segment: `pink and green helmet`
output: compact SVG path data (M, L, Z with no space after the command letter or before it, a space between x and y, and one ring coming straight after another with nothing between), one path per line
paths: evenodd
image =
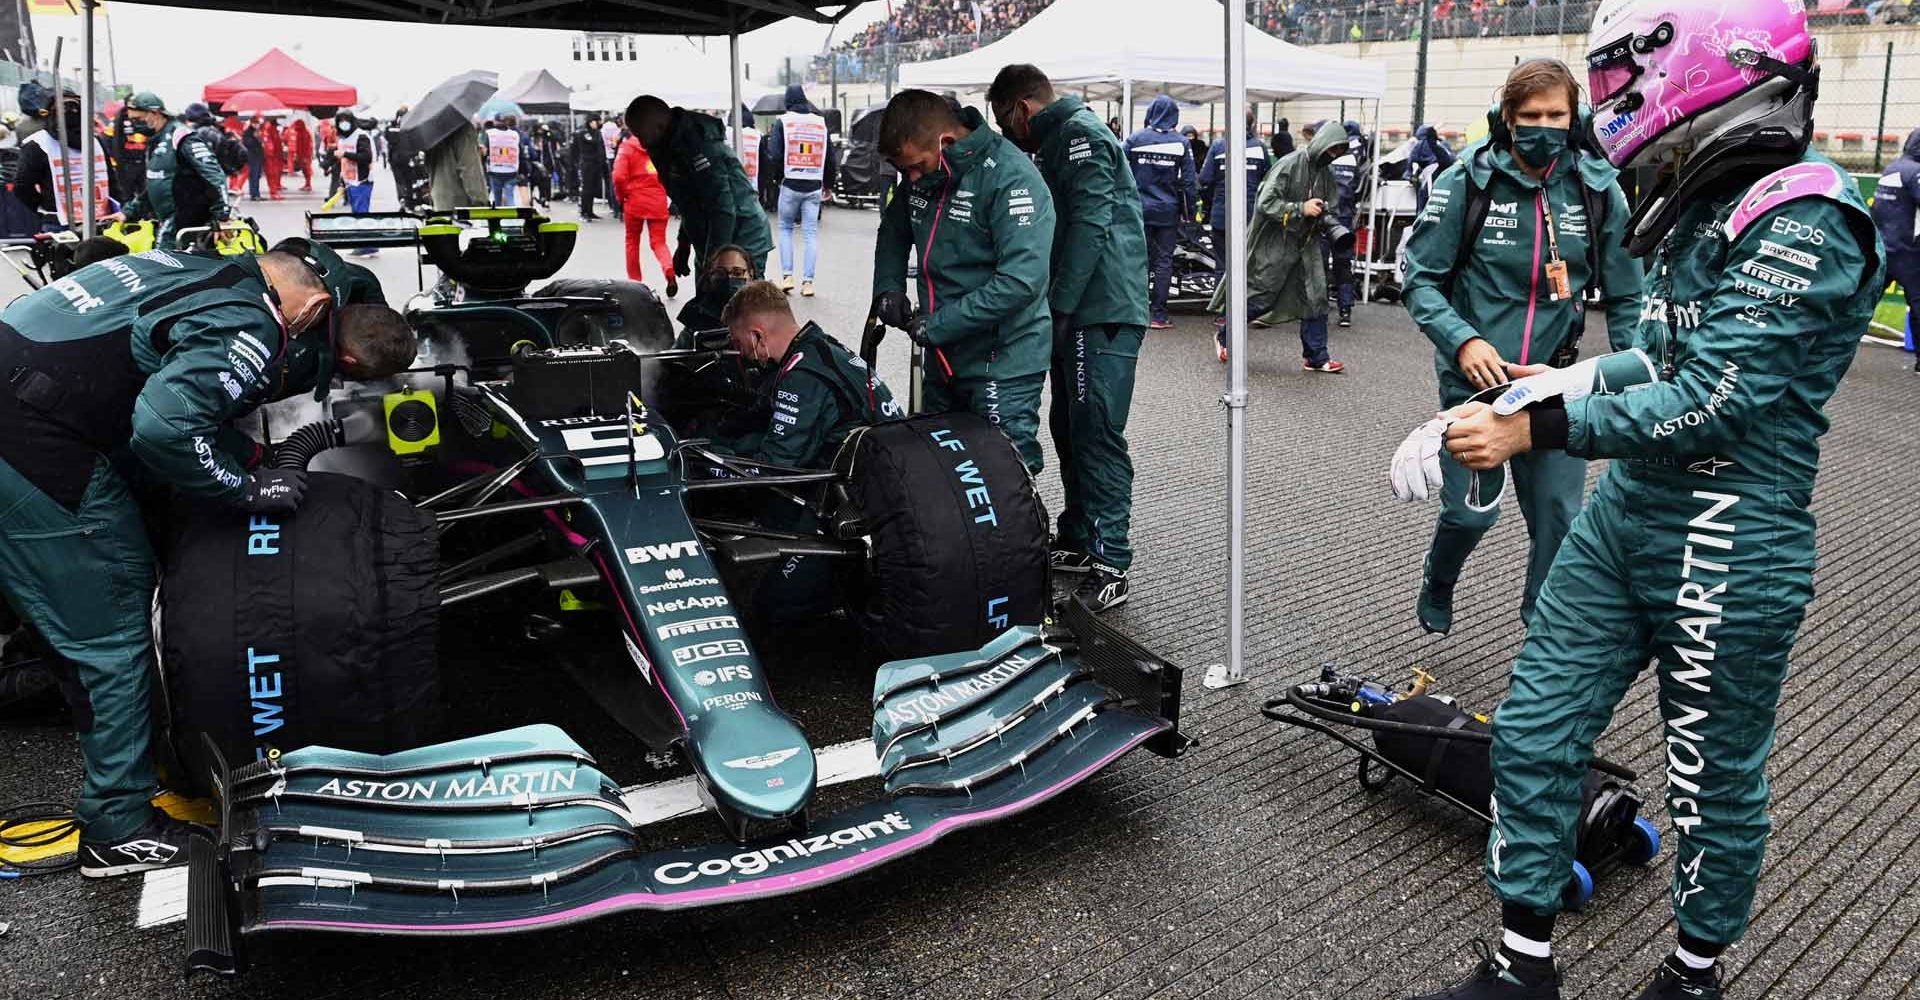
M1811 67L1815 46L1808 28L1805 0L1609 0L1596 11L1588 45L1589 89L1594 112L1592 140L1610 161L1620 167L1653 164L1737 117L1752 101L1770 99L1774 80L1786 84L1782 72Z

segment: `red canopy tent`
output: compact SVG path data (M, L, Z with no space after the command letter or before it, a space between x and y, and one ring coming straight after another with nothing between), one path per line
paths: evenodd
M321 76L276 47L271 49L256 61L227 78L210 83L204 88L203 99L210 104L221 103L243 91L262 91L274 95L288 108L305 108L317 106L348 107L358 103L357 88Z

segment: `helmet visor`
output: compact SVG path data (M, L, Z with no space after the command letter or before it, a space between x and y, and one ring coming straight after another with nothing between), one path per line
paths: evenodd
M1628 35L1592 51L1588 57L1589 92L1595 106L1614 99L1627 90L1642 71L1635 54L1632 35Z

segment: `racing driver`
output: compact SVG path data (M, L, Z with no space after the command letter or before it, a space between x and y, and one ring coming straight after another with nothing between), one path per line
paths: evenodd
M205 257L158 250L96 262L10 304L0 318L0 594L61 654L76 665L93 717L81 740L85 769L78 803L81 875L104 878L184 862L187 829L149 804L156 782L149 755L150 600L154 585L154 556L133 489L157 479L181 494L263 516L297 509L305 490L304 471L257 468L262 449L228 423L263 403L328 383L335 370L354 379L385 377L409 366L416 344L404 319L381 303L381 292L374 275L305 240L288 240L264 256Z
M1596 142L1615 167L1659 167L1660 179L1628 224L1629 249L1648 260L1643 315L1633 342L1660 365L1659 382L1618 395L1591 395L1502 417L1474 402L1453 411L1445 446L1465 466L1488 470L1513 455L1543 449L1614 459L1550 569L1507 696L1493 720L1493 802L1486 871L1502 907L1503 941L1464 983L1436 997L1544 999L1560 996L1549 942L1575 850L1575 827L1593 746L1634 677L1652 660L1664 724L1668 812L1678 837L1671 894L1679 945L1656 969L1641 998L1721 998L1717 958L1745 931L1769 826L1765 768L1790 647L1812 593L1815 532L1810 503L1827 401L1850 364L1882 287L1882 250L1853 180L1808 146L1819 69L1800 0L1608 0L1596 13L1588 47Z

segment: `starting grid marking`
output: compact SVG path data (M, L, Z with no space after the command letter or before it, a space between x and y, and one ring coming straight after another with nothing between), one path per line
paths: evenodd
M623 799L635 827L642 827L694 815L704 811L693 775L689 775L665 781L639 785L623 790ZM188 868L180 866L145 873L137 907L136 928L147 929L185 921L188 898ZM879 764L876 748L872 740L856 740L816 750L817 788L879 776Z

